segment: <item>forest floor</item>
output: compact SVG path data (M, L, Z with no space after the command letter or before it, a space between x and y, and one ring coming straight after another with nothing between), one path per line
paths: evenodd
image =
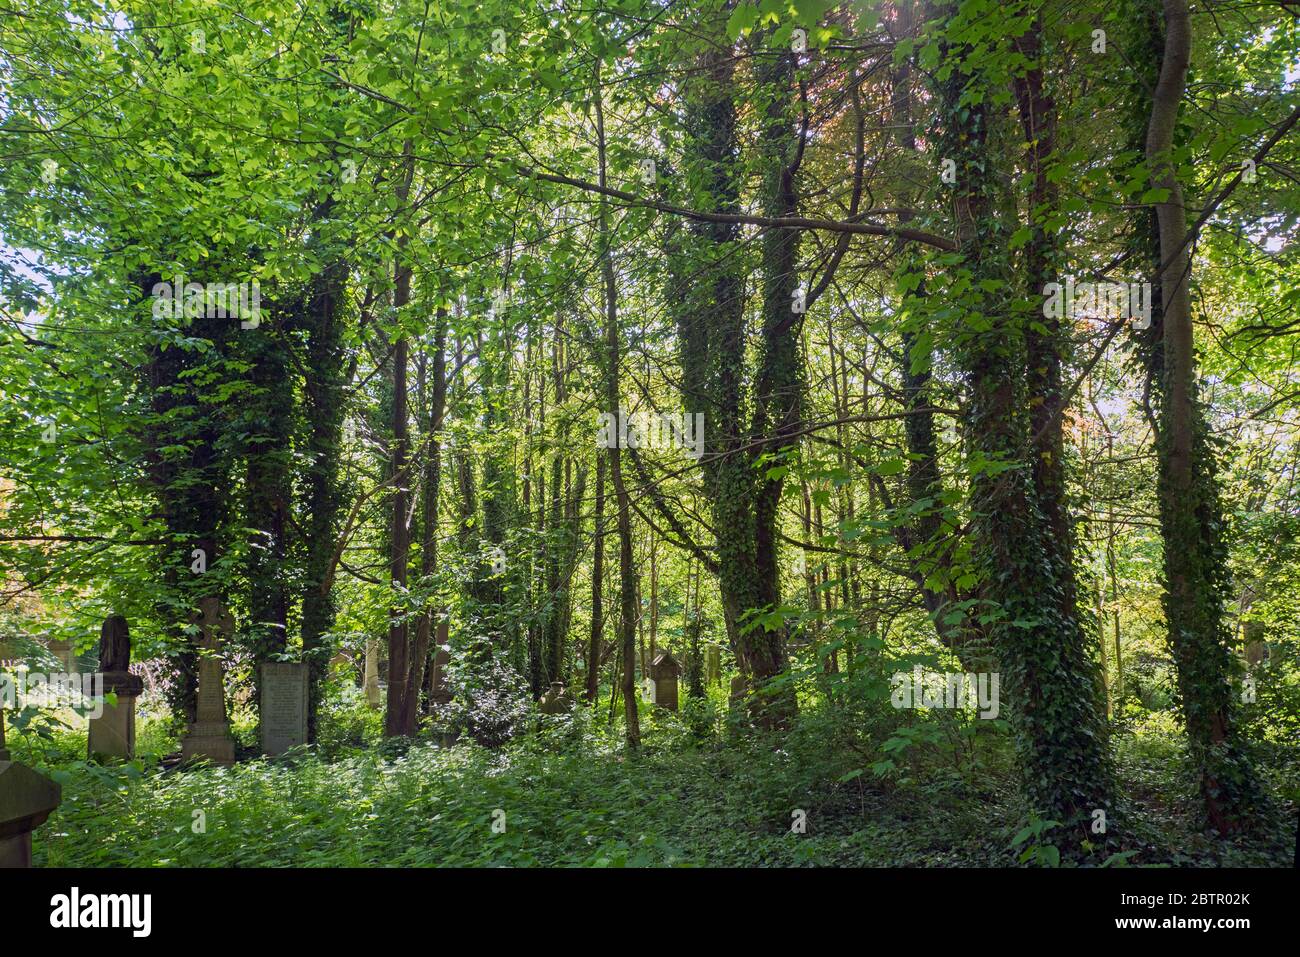
M781 740L725 726L701 741L675 716L645 714L643 750L631 758L600 717L544 719L544 725L495 750L464 742L445 748L425 739L396 745L377 741L377 716L353 712L346 727L334 726L317 750L279 759L244 761L231 768L167 769L158 762L176 743L160 720L142 722L138 761L107 769L80 760L85 736L65 731L14 757L44 766L64 784L64 803L35 837L35 863L47 866L783 866L1012 866L1036 838L1014 843L1025 824L1006 738L980 741L978 749L918 746L881 777L870 753L825 715L808 715ZM1117 769L1124 800L1109 825L1124 831L1125 866L1291 866L1295 811L1281 800L1278 823L1249 838L1219 841L1198 829L1194 789L1183 770L1178 736L1149 732L1115 737ZM1274 792L1300 770L1300 746L1262 751L1261 767ZM251 744L251 726L235 730Z

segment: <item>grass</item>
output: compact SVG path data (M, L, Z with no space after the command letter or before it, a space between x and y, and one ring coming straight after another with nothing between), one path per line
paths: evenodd
M629 757L613 733L587 714L546 720L538 730L494 751L467 742L444 748L425 740L398 746L379 742L374 717L344 708L320 748L275 760L253 759L229 768L163 769L156 759L176 746L162 722L145 721L140 733L141 758L132 764L104 769L80 760L85 737L66 731L19 757L55 773L64 785L64 803L35 837L35 863L48 866L597 866L1000 866L1017 862L1011 838L1024 822L1005 739L982 740L974 758L955 762L942 746L911 751L897 773L876 777L823 714L811 713L781 741L723 728L701 742L675 716L646 714L644 750ZM1218 841L1197 829L1195 791L1182 769L1179 740L1160 731L1116 739L1117 765L1126 799L1117 819L1125 821L1132 864L1287 866L1291 847L1286 823L1246 840ZM1275 753L1268 774L1292 774L1298 759L1294 748ZM244 723L237 735L251 742L251 727ZM791 830L800 810L806 832Z

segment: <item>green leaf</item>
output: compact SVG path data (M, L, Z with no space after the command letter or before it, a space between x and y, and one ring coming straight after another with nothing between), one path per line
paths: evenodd
M726 29L728 38L734 42L743 33L753 28L757 21L759 12L757 8L745 3L740 3L733 11L727 22Z

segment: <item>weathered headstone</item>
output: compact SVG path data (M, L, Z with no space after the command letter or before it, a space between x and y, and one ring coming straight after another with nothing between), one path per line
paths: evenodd
M1244 633L1245 655L1248 664L1253 668L1268 658L1268 649L1265 639L1265 623L1261 621L1252 620L1244 622Z
M654 693L653 704L674 711L678 711L678 679L681 673L681 667L674 657L665 649L655 656L651 664L650 676L654 684Z
M642 679L641 686L642 696L644 700L651 704L655 704L655 680L648 676Z
M12 761L5 744L3 707L0 707L0 868L29 867L32 855L31 832L46 821L61 799L61 788L57 783L20 763Z
M130 656L130 643L128 625L125 617L114 615L106 619L101 629L99 650L100 670L100 690L105 696L111 693L116 695L117 703L102 702L102 715L89 719L88 752L90 758L103 757L133 759L135 752L135 701L143 690L143 679L129 672Z
M72 640L52 640L47 641L48 649L59 661L65 673L74 675L78 672L75 652Z
M225 708L223 667L219 655L226 639L233 632L233 620L216 596L208 596L200 600L200 614L197 618L201 631L197 697L196 720L189 728L182 741L182 759L205 758L217 764L232 764L234 760L234 743L231 737Z
M307 722L309 670L307 664L292 662L269 662L262 665L261 699L261 731L263 752L275 757L307 742Z
M741 675L736 675L731 679L729 701L733 705L743 701L747 691L745 678Z
M708 685L721 684L721 649L716 645L708 645L706 653L706 681Z
M571 709L572 701L563 682L552 681L549 689L542 697L538 708L542 713L552 715L567 713Z
M446 671L447 666L450 662L450 655L447 646L449 639L449 627L446 622L442 622L437 625L436 636L436 646L432 662L432 671L430 681L430 703L437 705L447 704L453 699L448 685Z
M379 682L379 642L375 639L368 639L366 643L364 680L363 689L368 706L373 709L379 708L381 704L381 696Z

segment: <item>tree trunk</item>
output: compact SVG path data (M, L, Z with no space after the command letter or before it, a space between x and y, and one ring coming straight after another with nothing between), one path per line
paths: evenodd
M446 377L445 356L447 315L445 307L439 306L436 313L432 361L433 381L425 425L425 460L420 494L421 516L421 578L427 583L437 570L437 507L441 476L441 442L438 435L442 427L446 400ZM424 685L435 615L442 613L427 608L417 620L415 638L411 649L405 695L400 716L400 734L415 735L418 725L420 692ZM422 361L420 379L424 380L424 365ZM424 381L419 391L424 394Z
M392 441L389 476L392 486L390 496L390 578L392 588L401 596L407 591L410 535L407 517L409 436L407 378L410 342L399 328L392 358ZM406 710L406 699L410 662L409 636L404 610L396 601L391 609L388 639L388 680L385 737L403 735L402 717ZM408 241L405 232L397 237L393 304L400 323L403 311L410 301L411 267L405 257ZM414 167L409 140L404 147L406 169L397 196L400 207L405 206L413 177Z
M328 649L324 646L325 636L334 626L335 612L331 583L339 514L345 500L338 476L341 462L347 363L342 315L347 268L343 260L333 259L313 278L303 312L307 333L303 409L306 422L303 525L305 530L304 574L301 589L301 636L304 660L309 664L308 740L314 742L317 736L321 682L328 666Z
M1157 277L1163 331L1160 430L1158 438L1160 516L1164 543L1165 611L1192 760L1197 768L1209 823L1221 833L1242 829L1260 792L1255 773L1235 733L1231 638L1223 616L1228 593L1226 550L1220 531L1223 521L1213 457L1196 394L1196 374L1190 292L1191 260L1183 191L1171 158L1192 47L1190 20L1186 0L1163 0L1164 38L1159 78L1153 93L1146 140L1146 155L1153 187L1169 191L1165 201L1155 204L1161 265Z
M607 452L611 483L615 493L620 551L621 646L623 662L622 689L624 704L626 743L633 751L641 746L635 682L636 630L636 574L634 565L629 497L621 470L621 451L616 440ZM620 346L617 319L617 293L607 199L602 197L599 209L599 236L604 298L606 347L605 391L610 410L617 416L619 410L619 392ZM603 189L606 183L606 150L602 88L598 63L595 80L596 89L594 103L597 126L599 182Z
M594 705L597 699L604 624L603 593L604 538L605 530L604 514L605 498L605 458L598 455L596 479L591 600L591 630L587 657L586 696L588 703Z
M1030 807L1089 838L1085 824L1096 808L1112 816L1109 767L1093 677L1077 665L1078 622L1063 614L1065 585L1056 574L1047 539L1052 530L1038 505L1034 482L1020 467L997 472L982 470L972 477L970 493L972 551L983 581L983 594L999 610L992 631L1000 665L1002 698L1007 702ZM940 116L939 155L955 162L957 177L952 192L960 256L948 281L970 283L949 290L950 306L961 319L956 358L970 391L965 413L972 452L987 461L1018 463L1032 446L1026 409L1031 402L1021 373L1026 364L1025 328L1030 318L1008 304L1007 289L1012 287L1006 231L996 211L998 162L989 149L989 81L980 74L985 61L968 46L944 42L941 57L955 69L938 87ZM965 3L947 4L942 9L951 24L966 19Z

